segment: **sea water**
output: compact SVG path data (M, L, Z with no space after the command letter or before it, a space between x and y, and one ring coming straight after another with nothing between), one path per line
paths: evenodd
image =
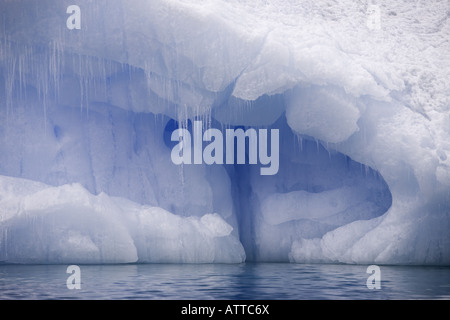
M199 300L220 299L296 300L311 299L450 299L450 267L394 266L380 266L379 289L369 287L366 280L372 275L366 271L368 266L358 265L305 264L273 263L244 263L242 264L138 264L116 265L79 265L80 289L69 289L68 280L71 276L66 265L0 265L0 299L153 299Z

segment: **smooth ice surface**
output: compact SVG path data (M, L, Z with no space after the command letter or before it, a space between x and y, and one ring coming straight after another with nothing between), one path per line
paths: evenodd
M0 2L0 117L1 231L0 256L2 261L57 263L74 262L99 263L141 261L146 262L239 262L243 260L274 261L409 264L450 264L450 106L447 82L450 77L449 6L447 1L408 2L301 1L241 1L120 0L78 1L82 16L80 31L66 28L68 1L4 1ZM260 177L257 165L195 165L175 166L170 160L170 133L177 125L188 127L194 119L202 120L206 127L248 126L280 129L280 170L274 177Z

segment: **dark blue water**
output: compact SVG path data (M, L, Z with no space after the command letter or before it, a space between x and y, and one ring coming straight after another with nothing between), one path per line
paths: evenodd
M255 263L232 265L223 264L187 265L163 264L129 265L80 265L81 289L69 290L65 282L70 275L66 271L67 265L0 265L0 299L177 299L281 299L285 300L316 299L450 299L450 267L440 267L381 266L380 289L369 289L366 284L368 276L367 266L357 265L342 265Z

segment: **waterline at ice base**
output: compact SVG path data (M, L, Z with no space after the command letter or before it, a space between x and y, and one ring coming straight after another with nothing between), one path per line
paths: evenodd
M275 262L416 265L450 265L450 102L447 82L450 77L450 28L448 2L377 1L375 12L369 12L373 6L363 1L220 1L142 0L14 1L0 0L0 262L28 264L207 263Z

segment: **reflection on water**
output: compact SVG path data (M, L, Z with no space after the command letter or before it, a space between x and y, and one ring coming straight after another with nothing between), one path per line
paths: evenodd
M177 299L270 299L296 300L305 299L450 299L450 267L381 266L381 289L367 289L366 282L370 274L366 273L367 266L359 265L338 265L267 263L247 263L235 265L219 264L189 265L164 264L100 265L81 265L81 290L69 290L66 285L66 281L70 274L66 273L66 265L0 265L0 299Z

